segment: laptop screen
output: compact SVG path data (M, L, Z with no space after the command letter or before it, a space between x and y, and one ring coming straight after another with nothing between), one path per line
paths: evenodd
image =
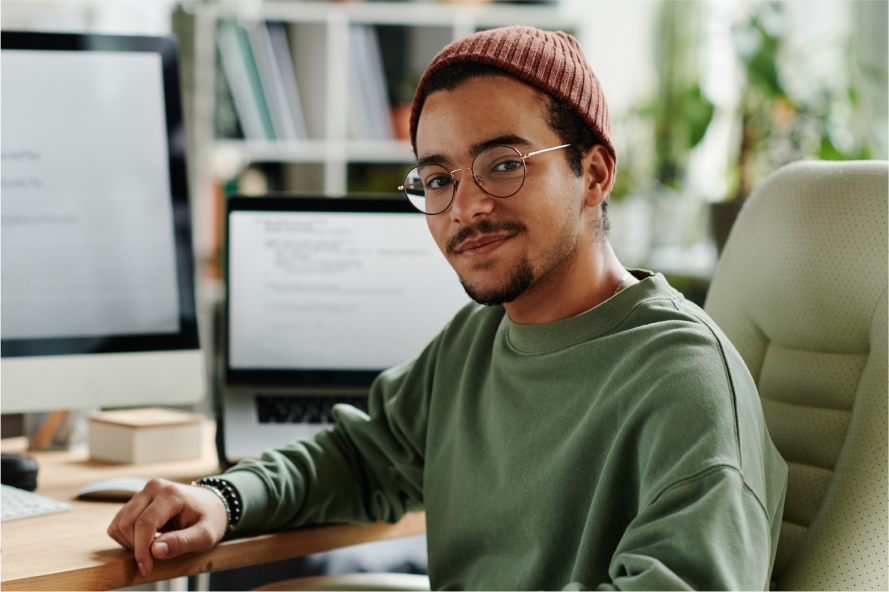
M233 198L229 200L228 228L228 296L227 375L230 383L253 382L316 386L358 386L368 384L382 370L416 357L468 300L456 276L429 233L424 215L413 211L404 199L275 198Z

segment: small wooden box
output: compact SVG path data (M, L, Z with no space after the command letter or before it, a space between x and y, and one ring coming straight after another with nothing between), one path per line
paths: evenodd
M135 464L199 458L202 453L202 425L205 420L203 415L170 409L156 408L144 408L94 413L90 418L89 447L91 458L118 463Z

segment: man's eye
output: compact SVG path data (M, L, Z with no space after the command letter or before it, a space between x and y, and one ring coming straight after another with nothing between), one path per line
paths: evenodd
M522 166L522 162L518 160L505 160L496 164L493 168L493 172L503 173L504 172L510 172L514 171Z
M443 175L439 175L426 180L425 185L425 189L433 190L440 189L450 184L452 180L449 176Z

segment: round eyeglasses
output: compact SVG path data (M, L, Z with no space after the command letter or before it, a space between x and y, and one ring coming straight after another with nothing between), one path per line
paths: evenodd
M474 159L471 166L451 171L442 166L434 164L419 165L408 172L402 185L397 189L402 190L414 207L428 215L437 215L447 210L453 200L459 182L453 175L459 171L469 170L475 183L488 194L500 198L507 198L517 193L524 183L526 172L525 160L535 155L568 147L570 143L522 155L516 148L505 145L496 145L481 152Z

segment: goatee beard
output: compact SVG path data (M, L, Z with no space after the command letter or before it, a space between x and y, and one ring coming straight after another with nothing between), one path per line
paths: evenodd
M534 282L534 270L527 257L523 257L516 266L505 283L498 287L487 290L466 283L463 278L458 275L460 282L468 296L477 303L488 306L493 306L511 302L528 289ZM447 241L447 251L451 254L456 254L456 249L465 241L475 234L483 235L488 234L510 233L514 235L521 234L527 230L524 224L514 220L492 221L484 219L474 225L464 227Z
M463 278L458 276L461 284L469 297L476 302L486 306L494 306L512 302L528 289L534 282L534 271L528 259L524 256L510 275L506 282L500 286L489 290L484 290L466 283Z

